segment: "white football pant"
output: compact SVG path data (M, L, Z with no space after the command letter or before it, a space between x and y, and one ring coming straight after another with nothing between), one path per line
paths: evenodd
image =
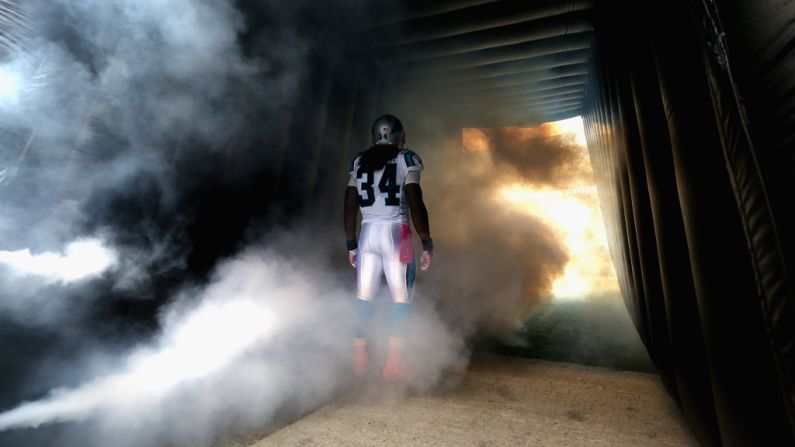
M406 244L411 244L411 233L406 224L387 222L368 222L362 224L359 242L359 258L357 264L357 298L370 301L376 296L380 285L381 275L385 276L394 303L411 303L411 289L415 278L416 266L412 254L410 254L410 262L401 262L400 256L401 238L409 237L408 241L404 240L404 261L405 257Z

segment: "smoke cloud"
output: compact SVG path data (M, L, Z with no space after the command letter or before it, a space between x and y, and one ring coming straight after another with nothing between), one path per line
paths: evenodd
M357 55L347 54L350 31L366 23L360 6L344 0L319 7L311 2L241 2L134 0L0 2L4 32L0 59L0 129L7 150L0 154L0 233L2 264L0 279L5 295L0 307L3 383L0 394L2 438L13 444L40 445L206 445L228 427L261 425L292 412L308 411L332 396L349 378L351 272L342 287L336 278L344 260L330 268L328 252L317 240L318 228L263 233L283 212L276 201L289 202L281 186L291 182L290 170L307 154L301 116L333 62L343 57L355 67ZM428 310L415 318L416 332L439 341L416 348L427 368L411 386L426 388L437 382L444 369L461 364L461 339L450 334ZM270 241L268 248L249 248L262 240ZM230 259L219 268L212 267L223 256ZM215 271L208 284L204 274Z
M76 387L53 389L44 399L26 403L0 414L0 430L33 428L56 422L84 422L63 435L76 445L129 445L209 445L226 430L250 430L272 420L309 411L336 396L351 381L352 304L350 286L339 273L308 253L280 254L286 245L293 246L297 234L301 240L312 240L307 232L298 230L266 247L254 247L219 266L208 286L183 292L161 314L162 335L126 354L118 366ZM412 321L409 362L423 366L408 384L421 391L437 384L444 372L465 367L462 340L443 326L431 310L420 306ZM7 435L24 437L25 429Z
M291 108L346 46L351 22L362 14L360 7L340 1L332 14L307 2L270 2L182 0L36 1L0 3L2 32L0 54L0 132L5 148L0 155L0 249L18 265L26 249L32 255L59 251L77 239L100 238L117 253L113 274L95 276L66 294L57 288L35 289L6 277L9 270L0 271L0 281L19 306L6 306L1 316L22 320L43 302L59 302L80 296L81 305L93 300L106 307L122 301L153 301L152 305L130 305L155 309L185 281L202 280L218 258L231 255L245 246L245 230L263 220L277 221L280 217L279 174L294 148L289 147ZM331 21L321 34L315 24L322 16ZM72 332L74 328L56 324L51 329Z
M505 178L513 178L529 184L557 189L570 188L576 184L586 182L592 184L592 175L589 158L583 156L583 151L576 145L574 134L555 132L552 124L545 124L532 128L509 127L480 129L466 129L465 138L479 140L488 148L494 168L502 172Z
M40 277L45 283L59 282L68 283L95 277L116 265L117 261L116 254L103 245L101 241L94 239L85 239L72 242L66 248L64 254L48 252L33 255L28 249L16 251L0 251L0 264L9 267L11 274L25 276L31 275Z
M509 339L529 315L550 299L552 283L562 274L570 255L555 229L538 217L519 210L506 201L502 193L505 187L517 183L548 189L569 188L588 184L589 160L570 135L556 135L548 125L533 128L466 129L462 140L461 134L429 138L421 142L434 149L425 151L417 147L427 167L423 179L423 187L431 214L432 234L437 234L438 258L434 272L426 282L418 285L418 290L438 298L439 313L448 321L468 334L490 335Z
M318 394L315 405L332 392L337 371L350 343L350 335L344 331L345 326L331 323L350 320L347 295L342 289L329 288L317 289L322 280L309 283L304 280L311 274L283 261L277 254L264 251L246 253L220 267L213 281L197 295L186 294L172 304L161 316L163 332L150 346L135 349L118 371L73 389L55 390L44 400L22 406L0 416L0 428L35 426L45 422L70 421L93 418L105 424L118 425L122 420L133 425L158 413L158 426L167 427L188 413L199 420L210 422L221 414L229 417L228 411L238 412L235 417L267 419L294 390L316 387L310 394ZM179 406L183 408L173 416L159 413L164 402L166 407ZM310 360L295 354L313 352ZM316 278L320 272L314 268L311 273ZM148 445L138 440L135 445Z
M166 259L184 257L191 248L184 236L198 210L195 200L206 188L225 183L245 183L274 157L273 150L249 150L256 141L273 141L283 120L282 108L293 100L308 76L308 38L284 25L271 27L254 37L270 41L247 52L240 38L248 29L244 16L232 3L193 0L163 1L62 1L32 2L22 6L33 34L22 42L21 49L5 54L0 72L15 83L6 83L0 113L9 155L1 160L4 239L19 248L48 249L86 234L108 230L113 245L135 249L135 256L157 253L158 259L137 258L135 264L149 266ZM221 179L219 167L233 155L239 170ZM184 265L156 266L157 270L179 269ZM279 11L283 19L291 11Z
M210 191L228 191L255 178L269 178L273 151L263 150L258 142L274 140L284 122L283 105L292 102L308 77L310 33L302 32L296 9L285 10L268 3L265 13L273 23L269 27L252 28L234 2L137 0L47 1L0 1L0 78L4 79L0 100L0 135L5 150L0 151L0 284L4 290L0 306L1 369L0 405L6 409L21 399L37 398L52 387L82 382L118 359L119 353L157 333L157 313L183 286L202 281L211 264L191 269L191 256L209 246L215 261L214 240L195 244L194 230ZM104 249L86 249L85 240L98 240ZM231 160L241 167L230 174L222 168ZM271 45L255 46L246 40L266 39ZM236 247L230 243L217 250L229 255Z

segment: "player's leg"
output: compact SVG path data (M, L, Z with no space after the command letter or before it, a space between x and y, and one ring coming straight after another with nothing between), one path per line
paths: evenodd
M354 327L354 345L355 349L354 370L355 375L364 375L367 369L368 357L367 335L369 331L373 313L373 305L372 301L377 294L383 269L381 255L371 252L372 248L368 242L369 228L363 225L360 241L360 249L357 262L357 297L355 304L356 321Z
M384 378L388 380L398 380L405 379L408 374L408 369L405 363L403 354L408 322L411 310L411 290L415 275L415 265L412 254L410 259L402 259L399 253L400 247L400 237L396 237L393 246L396 250L385 257L383 262L384 272L392 299L389 320L389 352L384 370Z

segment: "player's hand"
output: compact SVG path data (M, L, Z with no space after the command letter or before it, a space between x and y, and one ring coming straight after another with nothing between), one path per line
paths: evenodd
M350 264L353 268L357 268L357 263L358 249L354 249L356 250L349 250L348 253L348 259Z
M423 251L421 257L420 270L425 271L429 269L431 265L433 254L432 256L432 251Z

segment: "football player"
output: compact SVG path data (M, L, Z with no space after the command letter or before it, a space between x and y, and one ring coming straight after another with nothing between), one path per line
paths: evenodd
M409 215L422 242L420 269L427 270L431 265L433 249L427 210L423 201L420 185L420 173L423 169L422 161L416 153L404 148L405 134L401 121L393 115L383 115L375 120L372 127L373 146L353 159L348 166L350 176L345 195L344 220L349 262L357 271L357 284L354 373L363 376L368 368L367 334L373 311L373 299L377 293L382 275L385 277L392 299L389 317L389 350L383 372L384 380L405 380L409 372L403 356L408 318L411 307L411 290L415 275L415 265ZM358 242L355 237L357 213L360 209L362 214L362 224Z

